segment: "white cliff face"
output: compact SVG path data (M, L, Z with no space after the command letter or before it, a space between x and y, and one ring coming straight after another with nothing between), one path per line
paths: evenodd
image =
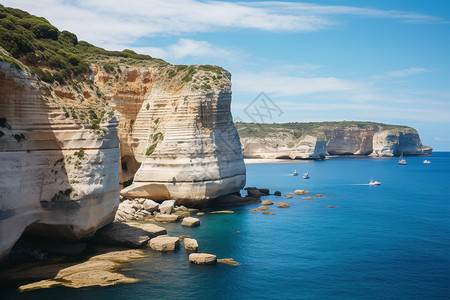
M419 135L415 129L403 126L395 126L377 123L375 125L353 122L344 125L340 122L326 122L324 123L298 123L298 125L288 124L238 124L239 131L242 135L243 153L245 158L279 158L306 159L323 158L327 155L346 155L399 156L403 150L405 155L415 155L428 154L432 153L432 148L422 145Z
M407 130L399 130L395 129L387 130L383 130L375 134L373 138L373 151L372 155L377 156L399 156L402 152L406 155L429 154L433 148L422 145L419 135L415 129L410 128Z
M119 152L115 118L108 117L105 103L101 103L94 97L86 99L70 87L62 87L57 84L50 86L42 83L29 73L2 62L0 66L0 90L2 94L0 98L0 183L0 259L4 257L25 230L41 235L71 240L75 240L92 235L99 228L112 221L119 201L119 189L118 174ZM85 93L96 93L83 85Z
M243 147L243 154L245 158L280 159L284 158L297 159L316 159L325 158L326 152L326 141L320 136L305 135L299 140L270 139L264 139L242 138L241 140Z
M230 110L231 94L229 79L225 79L226 86L222 88L213 88L206 90L193 90L189 84L177 89L172 89L162 82L156 82L143 103L134 124L132 150L136 159L141 165L135 175L133 184L121 192L126 197L146 197L154 200L175 199L178 203L193 206L206 206L209 200L225 195L237 192L245 186L245 169L238 134L233 124Z

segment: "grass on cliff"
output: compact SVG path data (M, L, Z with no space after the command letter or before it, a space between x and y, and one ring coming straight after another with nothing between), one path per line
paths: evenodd
M92 45L84 41L79 41L76 35L67 31L60 31L44 18L31 15L24 11L17 9L5 7L0 4L0 46L6 50L10 55L30 68L31 72L38 76L43 80L50 83L57 81L61 83L66 83L76 78L82 78L82 75L90 73L90 66L89 62L95 59L119 58L129 63L140 61L152 62L163 65L167 63L159 59L155 59L148 55L138 54L131 50L115 51L109 51ZM0 55L0 60L5 61L19 68L21 67L16 61L4 55Z
M342 121L340 122L311 122L305 123L297 122L273 124L263 123L249 123L239 122L235 123L236 128L241 138L258 138L279 137L279 135L284 133L295 139L299 139L302 135L314 135L320 132L342 128L355 127L363 129L368 129L372 127L379 127L387 130L392 129L399 129L410 128L410 127L399 125L386 124L382 123L361 121Z

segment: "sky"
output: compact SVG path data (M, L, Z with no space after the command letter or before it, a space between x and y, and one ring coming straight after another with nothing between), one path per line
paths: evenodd
M76 34L78 38L109 50L129 49L163 59L173 64L205 64L218 65L231 72L233 89L232 111L235 120L265 122L269 123L353 120L360 121L372 121L411 126L419 131L423 143L437 150L450 150L450 0L346 0L300 1L265 1L137 0L0 0L3 5L22 9L36 15L44 17L61 30L68 30Z

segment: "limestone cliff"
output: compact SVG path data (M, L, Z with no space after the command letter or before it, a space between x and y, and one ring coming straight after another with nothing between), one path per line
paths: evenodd
M98 67L96 72L95 83L110 102L119 119L119 132L121 151L121 178L126 179L134 174L133 184L121 192L126 197L144 197L156 200L175 199L179 203L192 206L206 206L209 200L228 194L238 192L245 184L245 171L238 134L233 124L230 110L231 94L231 75L220 67L202 66L126 67L119 65L109 73Z
M368 122L320 122L316 123L257 124L236 123L243 147L243 154L245 158L276 158L311 159L324 158L328 155L360 155L383 156L398 156L402 151L406 155L417 155L430 154L433 148L422 145L418 132L410 127Z
M116 128L117 122L109 105L96 95L96 91L88 84L81 83L74 87L56 83L52 85L44 83L24 69L20 69L0 61L0 166L0 259L6 255L25 229L38 234L58 238L75 240L92 235L96 229L112 221L119 199L119 189L118 172L119 152ZM88 93L93 96L87 100L84 96Z

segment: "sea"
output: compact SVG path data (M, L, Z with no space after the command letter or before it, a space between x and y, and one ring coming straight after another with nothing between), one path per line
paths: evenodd
M170 235L189 235L199 241L199 252L213 253L219 258L232 258L241 265L236 266L221 264L211 266L189 264L188 255L182 247L173 253L160 253L148 250L148 256L124 266L121 271L128 276L140 279L138 283L96 288L73 289L60 287L20 293L10 290L2 291L3 299L204 299L450 299L450 152L437 152L431 157L406 157L408 164L404 166L397 165L398 158L336 158L319 161L292 161L288 163L247 163L247 186L270 189L271 193L279 189L281 197L272 195L261 197L276 203L269 209L274 215L250 212L260 204L233 206L219 209L234 210L233 214L206 214L200 217L201 227L185 228L178 223L165 225ZM298 189L312 191L307 195L294 195L290 199L282 197ZM289 202L290 208L277 208L277 202ZM377 186L368 186L371 179L382 182ZM303 179L301 175L308 172L311 179ZM292 176L295 169L301 176ZM325 197L313 197L320 193ZM314 199L302 199L311 195ZM429 158L430 164L422 163Z

